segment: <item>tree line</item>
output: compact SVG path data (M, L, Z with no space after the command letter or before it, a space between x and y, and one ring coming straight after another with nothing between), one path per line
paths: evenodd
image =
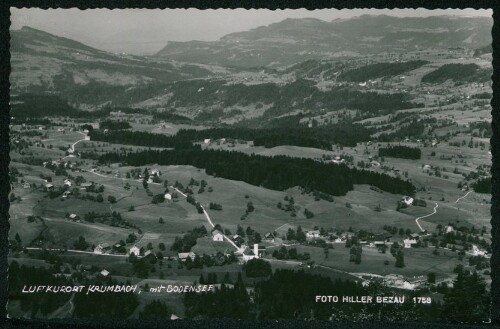
M289 145L318 148L322 149L331 150L332 144L338 144L344 146L355 146L359 142L370 140L370 130L358 124L336 124L312 129L299 125L291 127L257 128L258 129L244 128L212 128L203 130L181 129L176 135L170 136L145 132L131 131L110 131L106 133L94 130L90 132L91 140L122 144L156 147L182 147L191 142L200 141L206 139L219 139L223 138L249 141L253 141L255 146L263 146L267 148L282 145ZM125 129L128 127L118 128Z
M205 169L208 175L242 181L253 185L281 191L296 186L302 187L306 192L318 191L335 196L341 196L352 190L354 184L367 184L375 186L389 193L414 195L416 189L414 185L408 181L385 174L353 168L343 165L334 165L323 163L310 159L281 156L268 157L253 154L249 155L237 152L214 150L203 150L198 145L190 148L158 151L151 150L136 152L109 153L101 155L99 159L99 163L125 163L132 166L140 166L155 163L159 165L191 165L198 168Z
M391 157L407 159L420 159L421 157L421 150L418 148L411 147L398 145L399 146L389 146L385 148L380 148L378 149L378 153L380 157Z

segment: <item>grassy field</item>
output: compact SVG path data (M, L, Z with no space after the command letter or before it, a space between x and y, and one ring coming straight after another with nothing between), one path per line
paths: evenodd
M382 275L393 274L400 274L410 278L414 276L425 275L430 272L435 272L440 279L445 278L452 274L455 266L460 263L465 265L465 262L460 262L458 258L458 254L449 250L440 250L440 255L432 255L434 248L418 248L404 249L405 268L399 268L395 267L395 258L388 252L384 254L379 252L377 248L367 247L363 247L362 258L361 264L358 265L349 261L349 253L350 249L341 244L336 244L334 249L329 250L328 258L325 259L325 255L322 248L307 246L296 246L298 253L308 252L311 256L311 260L315 260L315 264L322 265L348 272L355 273L372 273ZM389 261L389 265L384 265L385 260Z

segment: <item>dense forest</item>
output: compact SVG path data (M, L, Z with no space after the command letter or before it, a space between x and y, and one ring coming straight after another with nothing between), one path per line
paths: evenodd
M414 70L424 65L429 63L428 61L420 60L415 61L401 62L379 63L367 65L356 69L347 71L343 73L339 76L339 79L348 81L357 82L362 82L383 77L389 77L399 75L406 72Z
M492 182L490 177L488 178L483 178L478 180L472 185L473 189L476 193L483 193L490 194L492 191Z
M415 148L411 147L398 145L399 146L389 146L385 148L379 148L378 153L379 157L391 157L407 159L412 159L416 160L421 158L421 151L419 148Z
M452 64L446 64L442 66L436 70L429 73L423 76L421 81L424 83L442 83L450 79L454 80L456 82L486 82L491 81L492 70L484 69L480 68L477 64L464 64L454 63Z
M489 295L483 278L477 272L460 271L454 281L454 287L444 293L444 302L433 302L429 304L418 304L411 301L413 296L422 296L417 293L398 291L397 296L406 298L403 304L368 303L316 302L316 296L339 296L340 301L345 296L395 296L395 292L376 280L366 287L351 281L334 280L307 272L278 269L267 279L262 280L256 284L253 296L253 302L245 288L245 284L240 275L234 287L222 285L213 292L201 293L190 292L185 294L184 302L187 316L204 319L227 318L264 320L278 319L347 321L352 322L365 321L421 321L457 323L481 323L489 318Z
M336 196L344 195L353 188L353 184L366 184L373 185L387 192L399 194L414 195L416 186L407 181L387 175L348 167L344 165L334 165L318 162L311 159L278 156L270 157L244 154L236 152L215 150L203 150L198 146L188 148L158 151L151 150L132 153L107 153L99 157L100 163L119 162L134 166L140 166L155 163L161 165L190 165L200 168L205 169L207 174L228 179L243 181L253 185L281 191L292 187L299 186L310 192L317 191Z
M312 129L301 126L290 128L276 128L272 129L264 128L259 129L241 128L213 128L202 130L179 130L177 134L173 136L169 136L145 132L129 131L112 131L105 133L93 130L90 134L91 140L98 141L103 141L113 143L155 147L182 147L189 143L201 141L205 139L218 139L222 138L243 140L246 141L253 141L255 146L264 146L268 148L281 145L290 145L306 147L312 147L331 150L332 144L339 144L343 146L355 146L359 142L365 141L370 139L370 135L369 130L360 125L352 124L341 124L315 128Z

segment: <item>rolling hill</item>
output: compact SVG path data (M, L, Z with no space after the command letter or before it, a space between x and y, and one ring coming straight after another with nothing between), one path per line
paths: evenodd
M208 76L212 72L196 65L181 64L166 60L113 54L92 48L76 41L56 36L42 31L27 27L11 32L11 58L12 72L10 78L13 94L49 92L57 94L80 107L85 105L94 106L109 102L118 105L150 98L150 93L160 88L163 84L174 81Z

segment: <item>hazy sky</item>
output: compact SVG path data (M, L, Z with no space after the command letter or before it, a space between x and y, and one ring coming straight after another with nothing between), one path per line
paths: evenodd
M364 14L382 14L402 17L409 16L457 15L464 16L492 16L492 10L454 9L437 10L417 9L396 9L392 10L358 9L347 10L325 9L309 11L305 9L289 10L273 10L259 9L255 10L237 9L200 10L196 9L169 9L163 10L139 9L115 10L103 9L80 10L76 9L54 9L44 10L35 8L25 9L11 8L11 29L18 29L25 25L58 35L79 41L93 47L113 52L125 52L137 54L144 54L153 53L164 47L168 41L177 41L200 40L207 41L216 40L229 33L243 31L281 21L287 18L295 18L312 17L328 21L338 18L347 18Z

